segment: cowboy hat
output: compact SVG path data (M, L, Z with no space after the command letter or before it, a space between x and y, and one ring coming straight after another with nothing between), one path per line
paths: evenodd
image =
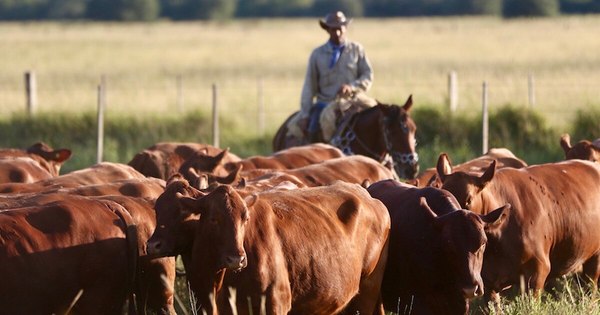
M346 26L353 20L351 19L347 19L344 13L340 11L335 11L337 12L333 12L326 15L324 20L319 20L319 23L322 28L326 30L330 28L338 28L342 26Z

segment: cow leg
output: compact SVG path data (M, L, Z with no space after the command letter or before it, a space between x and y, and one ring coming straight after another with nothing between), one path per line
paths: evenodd
M598 281L600 276L600 255L594 255L583 264L583 275L585 275L588 281L590 281L592 285L592 290L597 290Z
M545 256L537 256L532 259L530 268L526 268L525 275L526 282L525 283L525 291L533 290L535 296L539 296L541 293L545 286L546 280L550 272L550 263L548 258L539 258ZM529 270L529 272L526 271Z
M388 255L389 238L385 244L375 267L370 274L362 278L359 287L359 291L358 295L354 297L348 307L346 307L345 314L366 314L381 315L385 314L381 296L381 284L382 282Z

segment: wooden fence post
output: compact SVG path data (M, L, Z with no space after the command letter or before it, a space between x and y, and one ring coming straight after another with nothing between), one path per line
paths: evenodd
M106 81L104 76L102 76L100 85L98 87L98 102L97 123L97 127L98 131L97 138L97 164L103 161L104 123L104 112L106 105Z
M529 73L528 78L528 95L529 107L532 108L535 106L535 101L536 103L535 96L535 86L534 77L532 73Z
M483 82L482 101L482 149L484 155L488 152L488 138L489 134L488 113L488 89L487 82L485 81Z
M218 110L218 94L217 85L213 82L212 89L212 128L213 142L213 146L218 147L219 147L219 133Z
M257 95L258 109L257 113L258 117L258 128L260 136L264 135L265 127L265 119L264 104L263 83L263 79L259 77L257 89Z
M183 113L183 105L184 107L183 100L183 88L182 75L177 75L176 79L177 95L177 106L180 113Z
M36 112L37 108L37 86L35 73L32 71L26 71L25 74L25 79L26 101L27 113L31 116Z
M457 80L457 76L456 71L451 71L448 76L448 94L449 108L451 112L455 112L457 108L458 104L458 97Z

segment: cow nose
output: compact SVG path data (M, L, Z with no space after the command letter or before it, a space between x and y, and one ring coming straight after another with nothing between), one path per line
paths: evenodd
M146 248L147 254L151 255L154 254L159 254L160 252L161 246L161 242L159 241L149 241L148 243L147 241Z
M477 284L475 284L475 285L464 288L463 289L463 296L466 298L472 298L477 297L483 295L483 287Z
M245 268L247 265L246 255L239 255L237 256L228 256L226 259L226 266L228 269L232 269L237 270Z

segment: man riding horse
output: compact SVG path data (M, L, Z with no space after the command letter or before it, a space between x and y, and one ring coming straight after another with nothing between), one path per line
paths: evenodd
M287 136L301 140L298 142L317 142L321 139L320 135L320 118L324 108L335 100L340 98L348 98L355 95L360 95L371 87L373 79L373 71L362 45L347 39L347 28L352 19L347 19L343 12L337 11L327 15L324 20L319 21L320 25L329 35L329 41L313 50L310 56L301 97L301 110L289 123ZM326 126L326 132L335 128L335 116L325 115L321 120ZM372 106L377 103L372 100L366 100L366 104Z

